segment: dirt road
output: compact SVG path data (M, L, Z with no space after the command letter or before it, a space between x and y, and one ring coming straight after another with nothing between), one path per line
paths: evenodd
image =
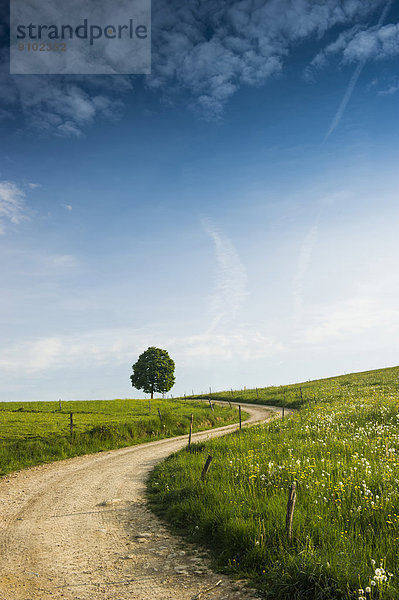
M192 600L202 591L222 580L218 586L200 596L201 600L215 600L250 599L254 594L225 577L213 574L209 569L207 559L197 550L171 535L145 506L145 482L150 470L166 456L188 444L186 436L66 460L22 471L0 480L0 600L7 600L169 600ZM247 423L266 420L272 412L263 406L242 405L251 416ZM194 434L194 441L221 435L237 426L229 426L212 431Z

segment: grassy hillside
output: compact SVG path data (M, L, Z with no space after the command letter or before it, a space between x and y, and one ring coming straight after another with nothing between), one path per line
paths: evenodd
M219 566L239 576L249 576L255 580L264 597L278 599L399 599L399 367L302 383L302 408L298 413L286 419L249 429L176 454L156 468L149 483L149 495L155 511L195 540L209 546L214 552ZM285 393L285 401L299 403L297 385L280 388L267 388L258 391L265 402L273 403ZM288 540L285 521L289 486L294 480L298 486L294 517L292 541ZM207 454L214 456L204 483L199 479ZM252 390L247 390L239 399L254 400Z
M386 394L396 394L399 389L399 367L393 367L344 375L318 380L314 380L296 384L239 390L231 390L209 394L193 396L189 398L208 398L226 400L233 402L248 402L295 408L299 408L304 405L313 402L328 402L332 399L359 398L366 394L380 391Z
M187 402L175 400L152 400L150 413L148 400L117 400L108 401L84 401L62 402L60 411L59 402L0 403L0 476L25 467L78 455L116 448L188 433L191 412L194 416L194 432L238 421L238 410L215 405L213 412L207 402ZM73 412L73 435L70 429L70 412ZM162 412L159 418L158 408Z

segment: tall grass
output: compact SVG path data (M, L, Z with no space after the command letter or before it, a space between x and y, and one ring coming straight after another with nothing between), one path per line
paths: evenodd
M149 497L156 511L195 540L211 546L219 565L240 576L247 575L255 580L264 597L288 600L302 599L321 600L350 598L399 599L399 398L395 378L398 370L393 368L391 373L384 371L385 384L380 372L349 376L344 386L337 387L336 379L317 383L324 391L319 403L310 402L296 415L194 447L191 452L180 452L157 467L149 481ZM294 517L292 544L288 541L285 528L288 488L292 481L297 481L297 499ZM214 457L206 481L200 482L200 473L208 453Z
M187 402L175 400L152 400L150 413L148 400L119 400L112 401L86 401L62 402L60 412L58 402L16 403L0 403L0 475L4 475L13 471L30 466L83 454L127 446L154 440L188 433L191 412L194 416L194 430L198 431L238 421L238 410L215 405L213 412L207 402ZM74 425L72 437L70 430L70 412L72 412ZM159 419L158 408L162 413Z

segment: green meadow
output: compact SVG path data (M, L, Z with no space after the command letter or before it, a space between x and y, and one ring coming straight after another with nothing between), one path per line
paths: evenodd
M151 411L148 400L117 399L106 401L63 401L60 408L58 402L40 402L0 403L0 476L26 467L79 455L117 448L188 433L191 413L193 415L193 430L198 431L235 422L239 419L236 406L232 408L215 405L213 411L208 402L158 399L151 400ZM73 427L71 436L70 413L73 413Z
M149 481L148 493L153 510L192 540L211 548L218 567L238 577L249 577L257 586L262 597L285 600L399 599L399 367L286 386L213 394L212 397L298 407L298 411L291 416L260 426L252 427L204 444L197 444L172 456L156 468ZM286 524L288 489L296 481L297 491L291 541L287 535ZM201 482L201 471L209 453L213 459L205 480Z
M345 401L349 397L360 397L377 392L384 394L397 394L399 389L399 367L361 372L318 380L308 381L296 384L239 390L230 390L210 394L212 399L226 400L233 402L247 402L294 408L299 408L309 403L320 402L328 402L332 399ZM208 398L209 394L194 396L190 398Z

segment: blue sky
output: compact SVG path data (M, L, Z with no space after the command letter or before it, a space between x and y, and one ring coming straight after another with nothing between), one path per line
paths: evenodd
M0 363L0 400L42 400L128 397L141 396L130 385L131 365L150 344L167 349L176 363L175 394L292 382L399 364L398 198L399 128L399 2L353 0L298 0L182 3L157 1L152 4L152 73L148 76L50 76L8 75L7 13L2 20L0 199L0 249L2 256Z

